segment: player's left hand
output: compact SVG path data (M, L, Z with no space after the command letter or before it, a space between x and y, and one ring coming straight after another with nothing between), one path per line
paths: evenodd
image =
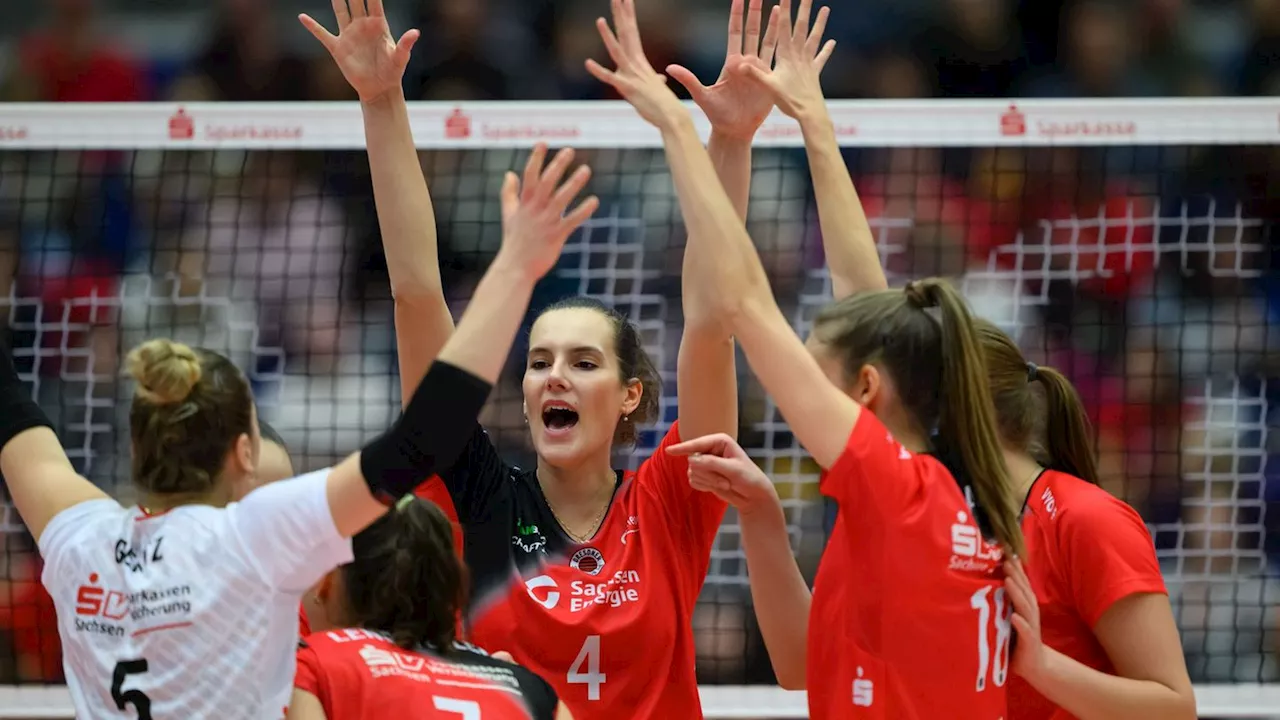
M611 86L629 102L646 121L660 128L667 127L683 115L687 118L688 112L667 84L667 77L656 72L645 55L640 38L634 0L611 0L611 7L616 35L604 18L597 19L597 28L611 58L616 66L616 70L608 70L591 58L586 61L586 70L601 81Z
M590 168L585 165L579 166L566 180L562 180L574 158L574 151L567 148L560 150L549 164L545 163L548 151L546 144L538 143L530 155L522 178L511 172L507 172L501 191L501 203L503 236L498 258L510 260L515 267L539 280L554 267L569 236L591 217L600 204L595 196L587 197L570 212L569 205L585 187L591 176Z
M735 507L741 513L748 513L765 504L777 504L778 500L776 489L765 473L759 468L733 438L722 433L697 438L669 447L665 451L671 455L688 457L688 474L691 487L698 491L710 492Z
M780 24L778 7L774 7L769 16L763 39L761 41L761 24L763 0L751 0L744 24L744 0L733 0L730 13L727 54L721 74L715 84L705 87L691 71L681 65L671 65L666 68L667 75L685 87L693 100L705 113L715 132L741 140L750 141L773 109L774 103L770 92L744 75L740 69L743 65L753 65L767 72L772 67Z
M1046 646L1042 642L1038 602L1021 560L1013 556L1007 556L1004 561L1006 594L1012 603L1014 611L1012 623L1017 633L1017 639L1012 660L1013 672L1031 681L1042 672L1045 665Z

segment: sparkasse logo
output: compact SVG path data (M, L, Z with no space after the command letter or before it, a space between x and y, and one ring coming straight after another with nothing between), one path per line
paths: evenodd
M472 122L470 117L460 107L454 109L450 115L445 119L445 137L449 139L466 139L470 137L472 133Z
M29 135L27 126L8 126L0 125L0 142L7 142L22 141L27 139Z
M179 107L175 113L169 118L168 125L168 130L170 139L177 140L189 140L194 138L195 130L194 118L187 114L185 108Z
M1006 112L1003 113L1000 118L1000 131L1002 136L1022 136L1026 134L1026 116L1015 104L1011 104Z

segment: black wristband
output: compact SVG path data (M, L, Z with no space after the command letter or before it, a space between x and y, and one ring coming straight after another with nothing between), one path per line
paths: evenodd
M9 350L0 350L0 449L16 436L24 431L37 427L53 427L47 416L31 397L31 391L19 378Z
M431 366L398 420L384 434L364 447L361 457L361 471L373 495L389 507L438 471L450 467L464 450L492 388L488 382L448 363L436 361Z

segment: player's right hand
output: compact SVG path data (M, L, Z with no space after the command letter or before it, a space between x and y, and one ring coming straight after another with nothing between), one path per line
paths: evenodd
M637 111L646 121L660 128L667 127L681 117L688 117L688 112L667 84L667 77L656 72L645 55L639 32L634 0L612 0L611 4L616 36L605 18L597 19L597 29L617 70L608 70L592 59L586 60L586 68L590 74L617 90Z
M569 205L585 187L591 175L590 167L580 166L565 182L561 181L574 157L573 149L562 149L544 170L547 146L539 142L530 155L522 180L513 171L506 174L501 193L503 235L500 253L517 267L537 278L545 276L557 262L567 238L593 214L600 204L595 196L588 197L568 213Z
M404 33L398 42L393 38L386 18L382 0L366 0L353 0L332 0L338 27L338 36L331 34L318 22L306 14L299 15L299 20L321 43L334 59L345 78L357 93L362 102L369 103L401 89L401 81L413 47L420 35L418 30L412 29Z
M696 438L667 448L666 452L671 455L688 457L688 473L690 486L696 490L712 493L744 513L766 504L775 504L779 502L775 487L768 477L751 459L736 440L726 434L720 433Z
M706 115L715 132L749 142L774 108L771 92L742 73L739 68L744 65L754 65L767 72L772 66L781 23L779 10L776 6L769 16L763 39L761 39L761 21L763 0L752 0L744 22L744 0L733 0L731 7L726 58L719 79L712 86L704 86L691 71L681 65L671 65L666 68L667 75L685 87L693 100Z
M742 64L736 71L753 80L769 93L778 107L790 117L801 120L816 113L825 113L825 102L820 83L820 75L836 46L835 40L822 41L830 9L824 6L819 11L812 27L810 23L812 0L802 0L793 25L788 24L791 14L791 0L781 0L778 10L780 17L776 54L773 69L763 68L756 64Z

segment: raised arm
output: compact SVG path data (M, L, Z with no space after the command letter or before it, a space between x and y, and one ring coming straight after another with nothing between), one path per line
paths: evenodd
M51 518L64 510L88 500L109 499L107 495L75 471L58 440L46 415L32 399L30 392L18 377L8 349L4 349L0 355L0 470L10 497L24 523L38 542Z
M439 266L436 223L429 190L416 152L401 80L419 31L410 29L396 42L391 35L381 0L351 2L333 0L339 34L335 37L308 15L300 15L301 22L325 47L360 98L376 207L394 300L398 355L403 403L407 403L419 382L455 327L444 297Z
M715 314L726 322L744 349L750 365L804 446L824 468L832 466L842 453L861 408L832 385L791 328L775 302L763 266L724 189L716 182L714 166L699 140L691 116L644 57L635 18L634 0L611 0L618 37L601 18L597 27L618 70L611 71L588 59L587 68L594 76L616 88L647 121L659 128L689 235L708 239L714 245L716 262L710 264L706 276L713 291ZM810 1L804 0L797 19L795 37L784 29L779 34L778 63L823 62L831 53L832 42L817 53L820 35L808 35ZM781 13L788 17L789 3L783 2ZM825 7L819 15L819 24L825 19Z
M804 53L796 54L797 45L790 42L786 55L780 55L775 69L759 66L741 69L744 76L750 77L761 90L768 93L780 109L799 123L804 139L817 204L826 259L836 300L857 292L886 289L887 283L870 226L840 150L820 82L820 74L830 53L830 44L815 58L807 45ZM826 17L820 12L817 23L809 34L809 41L820 41ZM789 1L780 6L789 11Z
M508 172L502 188L503 239L501 248L479 284L458 327L406 405L403 415L388 432L339 466L330 474L328 492L330 507L340 533L351 536L381 515L386 504L415 489L420 479L451 463L463 451L491 387L497 380L529 303L535 283L553 267L568 236L594 212L599 202L592 196L567 213L570 204L588 182L591 171L582 165L561 186L561 181L575 154L563 149L544 171L546 147L540 144L532 153L522 179Z
M772 59L776 38L773 23L761 43L761 20L762 0L753 0L744 21L744 0L733 0L730 15L726 59L720 77L713 86L703 86L690 70L676 65L668 69L671 76L684 85L712 123L712 133L708 148L716 176L730 198L740 222L745 222L750 192L752 138L773 107L771 98L738 70L744 65L757 64L767 67ZM733 343L727 325L715 313L715 303L706 279L707 265L716 262L713 243L695 234L691 227L682 270L684 328L677 363L680 428L683 438L718 432L736 436L738 423L737 388Z

